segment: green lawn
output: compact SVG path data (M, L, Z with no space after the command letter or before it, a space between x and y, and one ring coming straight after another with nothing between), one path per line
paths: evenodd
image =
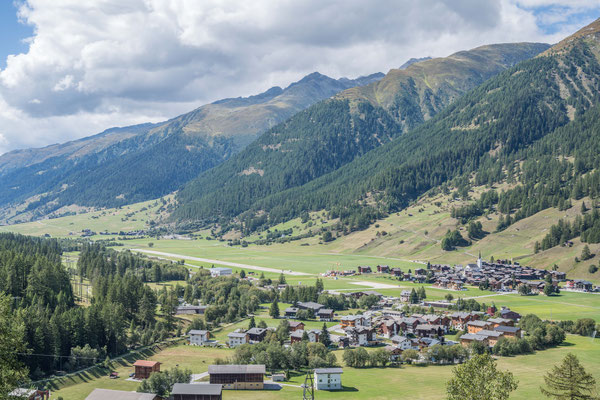
M318 392L317 399L394 399L398 398L417 399L442 399L445 394L445 384L452 374L452 366L404 366L400 368L370 368L358 369L345 367L342 379L345 390L340 392ZM511 371L519 381L519 387L510 398L516 400L527 400L541 397L539 387L543 382L543 375L569 352L575 354L590 373L600 382L600 371L597 367L600 356L600 340L591 341L591 339L578 336L569 335L565 344L559 347L523 356L499 358L498 363L500 369ZM181 345L164 350L148 358L163 362L162 368L167 369L177 365L192 369L193 373L205 372L214 358L227 358L233 354L233 350L203 348ZM60 395L66 400L83 400L95 387L123 390L135 390L137 383L124 381L123 377L132 371L131 366L127 364L115 369L123 376L115 381L104 377L88 376L87 381L74 384L53 392L53 399ZM281 391L224 391L223 398L244 400L297 399L303 394L301 388L285 386ZM304 380L304 375L291 378L290 384L300 385ZM342 351L335 351L341 364Z

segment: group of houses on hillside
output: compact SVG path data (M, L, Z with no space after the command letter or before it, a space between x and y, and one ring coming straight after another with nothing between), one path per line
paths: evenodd
M491 290L498 291L511 291L516 289L518 285L523 284L528 285L533 293L541 292L547 284L546 276L550 274L552 283L555 287L558 283L566 280L566 272L552 271L524 266L509 260L497 260L493 262L484 261L480 256L477 262L465 265L455 265L429 264L424 268L417 268L413 271L405 272L398 268L392 268L387 265L377 265L375 269L368 266L359 266L357 274L367 274L374 273L390 275L402 280L420 283L429 283L436 287L451 290L462 290L464 285L480 286L484 285ZM592 282L580 280L566 281L565 288L572 290L589 291L594 290ZM332 275L332 270L325 275Z

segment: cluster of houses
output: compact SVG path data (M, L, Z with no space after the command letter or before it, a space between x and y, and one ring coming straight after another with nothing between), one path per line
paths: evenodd
M451 290L463 290L464 285L478 286L484 283L488 286L490 290L503 291L515 290L519 284L525 284L531 287L533 294L542 291L547 283L544 278L550 273L554 286L566 279L566 272L551 271L524 266L509 260L497 260L493 263L482 260L480 255L476 263L452 266L448 265L436 265L428 264L426 268L417 268L411 273L407 273L398 268L392 268L387 265L377 265L376 270L368 266L358 266L358 274L367 274L371 273L388 274L403 280L421 283L430 283L435 287ZM573 282L573 290L592 290L593 285L589 282L577 280L567 282Z
M465 285L479 286L484 283L490 290L501 291L509 291L516 290L517 286L521 284L528 285L534 293L542 291L547 283L545 279L549 273L552 278L552 284L556 286L561 281L566 280L566 273L558 271L550 271L524 266L505 260L499 260L495 262L487 262L479 258L475 264L457 265L453 267L446 265L430 265L428 270L430 274L428 280L436 287L459 290Z

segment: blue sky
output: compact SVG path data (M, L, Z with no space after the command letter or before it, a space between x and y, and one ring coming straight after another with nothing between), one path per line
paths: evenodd
M218 99L257 94L273 86L284 87L315 71L334 77L355 77L397 68L410 58L447 56L455 52L493 43L522 42L554 43L600 17L600 0L368 0L252 0L212 0L190 1L152 0L0 0L0 153L18 148L37 147L91 135L111 127L166 120ZM17 14L18 4L27 5L20 22Z
M33 35L33 27L18 21L17 10L12 0L1 0L0 5L0 70L6 67L6 57L10 54L15 54L27 52L28 45L22 41Z

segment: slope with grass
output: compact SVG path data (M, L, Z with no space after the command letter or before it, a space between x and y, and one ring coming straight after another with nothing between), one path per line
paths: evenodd
M201 172L220 163L239 151L264 131L310 105L346 89L378 80L384 75L380 73L354 79L333 79L318 73L313 73L285 88L275 87L255 96L224 99L161 123L110 129L100 134L67 143L48 146L40 149L16 150L0 156L0 218L9 222L25 221L38 218L70 205L101 207L128 204L159 197L175 190Z
M391 70L382 81L386 82L381 86L367 85L364 90L373 95L361 96L352 91L346 91L334 99L318 103L268 131L246 149L223 164L199 176L178 194L179 209L175 212L175 220L210 222L221 216L228 221L241 214L239 223L245 231L253 231L256 225L273 224L295 217L299 208L308 211L326 207L332 194L322 193L311 209L303 204L304 196L296 189L294 197L271 203L270 198L292 188L297 188L348 163L372 149L389 143L392 139L422 124L461 95L518 62L532 57L548 47L542 44L520 43L487 46L455 54L449 57L416 63L404 70ZM263 221L263 211L267 211L269 221ZM381 96L391 100L374 101Z

